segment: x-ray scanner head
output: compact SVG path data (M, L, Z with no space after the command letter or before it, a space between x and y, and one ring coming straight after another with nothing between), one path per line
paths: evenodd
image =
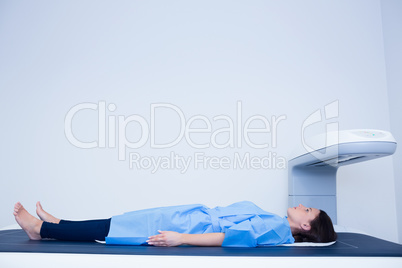
M303 139L303 144L304 150L297 153L289 161L288 167L289 169L289 206L296 206L301 203L309 207L316 207L325 210L331 218L335 224L337 221L336 198L336 174L339 167L345 165L356 163L381 157L391 155L395 152L397 144L391 133L382 130L356 129L357 130L338 131L330 132L309 138Z

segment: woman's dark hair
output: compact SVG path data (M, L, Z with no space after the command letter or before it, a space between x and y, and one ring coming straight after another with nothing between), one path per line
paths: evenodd
M329 242L336 241L337 235L334 229L331 218L327 214L324 210L320 210L319 215L315 219L310 222L311 227L309 231L301 231L293 235L295 242L311 242L324 243Z

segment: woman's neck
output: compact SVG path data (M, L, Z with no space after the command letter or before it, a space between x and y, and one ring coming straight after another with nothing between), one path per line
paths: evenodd
M288 216L287 219L289 223L289 225L291 229L292 235L296 234L300 232L300 228L298 228L297 224L295 224Z

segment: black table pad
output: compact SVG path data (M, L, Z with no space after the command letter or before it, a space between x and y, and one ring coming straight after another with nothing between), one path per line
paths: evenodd
M338 239L336 243L330 246L322 247L296 247L276 246L249 248L209 247L184 246L174 247L134 246L129 246L107 245L94 242L78 242L51 240L31 241L23 230L5 230L0 232L0 252L39 253L59 253L82 254L109 254L132 255L164 255L187 256L232 256L255 257L259 256L264 257L283 257L287 256L302 257L340 257L344 256L379 257L402 257L402 245L390 242L366 235L354 233L338 233Z

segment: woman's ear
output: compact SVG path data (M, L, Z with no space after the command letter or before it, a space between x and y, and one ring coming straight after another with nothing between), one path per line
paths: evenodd
M301 228L305 231L310 231L311 227L310 225L311 224L305 223L301 225Z

